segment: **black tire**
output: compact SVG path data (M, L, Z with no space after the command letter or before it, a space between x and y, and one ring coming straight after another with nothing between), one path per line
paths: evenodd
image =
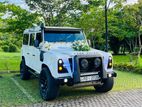
M49 70L47 69L49 68L44 67L41 72L40 76L39 81L40 94L43 100L50 101L48 100L53 100L58 96L59 90L59 85L56 81L51 75Z
M113 77L108 78L103 80L103 85L99 86L94 86L94 87L96 90L96 92L106 92L110 91L113 87L114 81Z
M31 76L31 72L30 74L28 67L26 65L24 60L22 59L20 66L20 78L23 80L29 80Z

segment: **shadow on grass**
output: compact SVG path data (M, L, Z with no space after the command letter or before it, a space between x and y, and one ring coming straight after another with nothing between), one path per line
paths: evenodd
M60 86L60 92L58 98L57 96L57 100L60 99L58 100L63 99L74 98L82 96L85 96L88 95L86 96L95 95L98 93L96 91L95 93L95 88L92 86L89 87L75 88L64 85L65 86ZM39 89L38 82L38 78L37 78L34 76L32 76L30 80L24 82L24 83L22 82L24 81L20 80L20 76L21 75L17 74L13 76L19 83L23 83L22 86L28 90L29 92L33 92L31 93L33 97L34 96L36 97L39 98ZM32 94L34 93L37 93L36 96L35 95L35 94L34 95ZM31 86L35 88L30 88ZM36 92L33 91L37 90L36 91ZM26 83L26 88L25 86Z
M78 88L74 88L66 86L63 86L62 88L61 86L59 98L61 99L68 98L72 98L77 97L84 96L88 95L86 96L95 95L98 93L94 91L96 90L92 87Z

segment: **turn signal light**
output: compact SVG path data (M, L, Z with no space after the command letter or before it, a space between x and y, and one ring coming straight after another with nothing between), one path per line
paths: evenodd
M60 66L58 69L60 70L58 71L62 71L63 69L64 68Z
M113 64L112 63L112 57L109 57L108 62L108 68L112 68Z

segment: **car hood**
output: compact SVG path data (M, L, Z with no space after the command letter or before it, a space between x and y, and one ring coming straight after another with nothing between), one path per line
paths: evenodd
M55 46L50 49L50 52L54 54L66 56L68 56L72 57L76 55L81 56L87 56L85 57L92 56L103 57L103 55L105 52L91 48L90 51L77 51L73 50L71 46L65 45L67 46L63 45L65 46L56 46L55 48Z

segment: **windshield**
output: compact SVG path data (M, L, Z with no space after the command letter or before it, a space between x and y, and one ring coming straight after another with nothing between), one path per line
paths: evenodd
M85 38L83 34L84 33L82 33L79 31L46 31L44 35L44 40L50 42L72 42L80 40L84 40Z

